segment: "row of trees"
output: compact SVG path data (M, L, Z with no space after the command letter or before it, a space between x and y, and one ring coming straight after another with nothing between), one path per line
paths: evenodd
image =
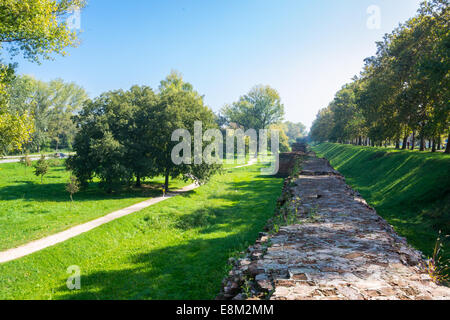
M164 190L168 190L170 178L182 177L202 183L221 170L221 164L195 163L195 148L201 148L201 152L214 141L202 141L200 146L194 142L195 137L194 128L196 120L202 122L202 135L209 129L221 129L225 135L226 129L277 129L281 131L282 142L288 149L290 140L294 141L304 135L305 127L301 124L281 123L284 111L277 92L269 87L257 86L235 104L225 107L220 114L216 115L204 104L203 97L193 89L192 85L184 81L180 74L173 72L161 83L157 92L146 86L135 86L127 91L120 90L107 92L91 101L87 101L75 119L78 132L73 145L76 154L67 160L67 166L76 176L82 185L87 185L94 177L100 179L102 187L110 192L132 183L139 187L144 179L159 176L165 176ZM191 164L176 165L172 158L173 150L181 141L172 141L172 134L179 129L186 129L192 138L190 154L185 156L191 157ZM212 150L216 153L222 150Z
M157 93L147 86L134 86L128 91L119 90L105 93L92 101L87 102L81 112L75 117L78 130L73 147L76 154L67 160L67 166L77 177L81 184L85 185L95 177L101 179L101 186L110 192L134 181L140 186L143 178L152 178L161 175L165 177L165 191L169 186L169 179L181 176L201 183L206 181L215 173L220 171L221 165L204 163L175 165L172 160L172 151L179 142L172 141L172 133L178 129L185 129L191 133L193 147L194 131L194 123L201 120L203 133L209 129L218 128L214 113L204 104L203 97L193 89L192 85L184 81L178 73L173 72L162 82Z
M279 131L280 143L280 151L283 152L289 151L290 145L295 142L298 138L303 138L306 134L306 127L302 123L282 122L285 115L284 106L281 101L281 97L277 91L269 86L258 85L254 87L246 94L241 97L238 101L224 107L220 112L218 116L219 126L231 128L240 128L244 130L254 129L258 132L262 129L270 129Z
M52 59L54 55L66 55L66 48L78 46L78 33L70 29L66 22L74 7L83 8L85 4L85 0L3 0L0 3L0 152L5 153L12 150L20 150L34 138L35 128L39 131L53 130L39 125L41 120L35 120L34 117L42 117L44 113L35 112L35 106L31 106L24 96L23 105L15 106L16 101L11 101L11 95L18 92L11 92L11 86L16 81L15 72L17 64L13 62L16 55L22 54L25 59L39 64L42 60ZM56 135L52 138L60 139L60 135ZM34 124L38 124L37 129ZM43 140L38 137L38 141Z
M31 152L41 152L41 150L52 148L56 150L63 149L71 149L76 132L76 126L72 118L76 114L82 109L83 104L88 98L87 94L84 89L73 83L66 83L60 79L47 82L40 81L28 76L17 76L8 89L9 98L8 113L22 116L27 115L33 115L32 123L34 130L29 139L22 148Z
M311 139L318 142L327 141L377 146L395 144L396 148L406 149L409 145L413 150L418 142L421 152L427 148L427 139L433 151L441 148L443 138L449 137L450 109L449 82L450 56L449 0L444 0L423 1L416 16L398 27L390 34L385 35L383 41L377 43L378 50L376 56L366 59L366 64L360 76L354 78L352 83L346 85L340 90L327 108L320 111L311 129ZM450 153L450 147L447 143L446 153Z

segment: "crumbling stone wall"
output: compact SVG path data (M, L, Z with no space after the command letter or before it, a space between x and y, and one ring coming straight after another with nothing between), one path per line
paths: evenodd
M426 267L426 262L421 253L410 246L405 239L397 235L393 228L368 205L361 196L347 185L344 178L329 165L328 161L311 156L302 164L302 171L299 176L286 179L282 195L278 201L276 214L269 222L257 241L239 258L231 260L233 267L228 276L223 282L223 289L217 298L230 300L255 299L294 300L413 300L450 299L450 289L433 282Z

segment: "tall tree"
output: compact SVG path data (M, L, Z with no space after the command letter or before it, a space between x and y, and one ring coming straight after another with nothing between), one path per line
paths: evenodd
M247 129L253 129L257 130L264 129L268 129L270 125L275 124L283 120L284 114L284 106L281 102L280 94L274 89L268 86L259 85L251 89L249 93L241 97L239 101L223 108L222 113L225 116L229 122L235 123Z
M43 59L51 59L54 54L66 55L65 48L78 45L77 32L70 30L65 19L74 7L82 8L85 4L85 0L1 0L0 5L0 135L3 150L8 145L13 145L19 149L28 139L31 117L22 115L12 114L5 108L8 103L7 89L14 78L14 72L15 64L3 64L2 56L6 50L13 57L21 52L25 59L35 62L39 62ZM14 133L9 132L9 128L16 128ZM10 123L15 120L15 124ZM15 139L10 139L14 135ZM17 139L18 134L21 138Z

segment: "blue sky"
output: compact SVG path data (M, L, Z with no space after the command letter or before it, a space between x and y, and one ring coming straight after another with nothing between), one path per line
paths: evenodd
M173 69L178 70L205 98L206 103L216 112L225 104L233 102L255 85L266 84L276 88L280 93L286 109L286 120L305 123L309 127L320 109L327 106L337 90L361 70L364 58L375 54L375 41L381 40L383 35L405 20L414 15L419 5L419 0L248 0L157 0L90 0L88 6L81 14L81 44L78 48L69 50L71 55L37 65L19 60L18 73L29 74L46 81L57 78L75 82L84 87L92 98L105 91L122 88L126 89L135 84L148 85L156 89L160 81ZM369 29L366 24L369 17L367 7L377 5L381 11L381 29Z

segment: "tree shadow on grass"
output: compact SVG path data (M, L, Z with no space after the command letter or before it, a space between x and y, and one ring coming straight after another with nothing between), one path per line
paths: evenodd
M23 181L19 181L20 184L2 187L0 190L0 201L8 201L21 199L27 201L43 201L64 202L68 202L68 192L65 190L66 184L62 183L44 184L38 184L31 182ZM159 183L148 183L142 188L123 188L122 192L108 193L100 188L98 183L91 183L87 190L83 190L76 194L76 198L78 202L89 201L96 201L110 199L115 199L119 200L123 199L140 197L144 198L148 198L162 195L162 191Z
M146 251L133 255L131 254L121 261L131 267L116 270L98 271L82 277L81 282L82 289L78 291L69 291L65 285L58 288L58 299L83 300L94 300L98 299L115 300L200 300L213 299L220 291L221 283L227 272L227 263L231 252L244 250L250 244L254 242L260 230L260 225L252 225L251 221L247 221L248 227L234 234L222 238L206 239L192 239L183 244ZM357 243L359 248L353 252L376 252L392 249L385 241L364 239L355 235L345 239L350 243ZM330 234L335 234L335 230L325 226L317 227L317 232L308 235L308 242L313 243L329 241ZM354 270L354 273L363 279L367 279L370 275L364 267ZM333 276L333 272L328 274L325 272L322 277Z
M199 237L187 241L182 244L147 251L143 249L141 253L130 255L120 259L118 266L127 264L127 268L116 270L94 272L81 278L82 290L69 292L64 285L57 289L62 295L58 298L67 299L212 299L219 293L222 279L227 274L227 262L232 253L242 251L255 241L269 218L273 215L276 203L276 199L281 190L281 184L274 184L272 179L252 181L252 183L231 183L230 188L237 186L241 193L234 195L231 190L222 196L216 195L209 197L208 201L215 198L226 200L231 200L233 204L207 208L201 208L189 214L172 217L168 215L161 217L172 223L172 228L182 233L194 229L198 229ZM150 237L157 226L148 216L141 219L150 219L143 228L142 232ZM220 234L225 232L230 235L224 237L204 239L209 234Z

